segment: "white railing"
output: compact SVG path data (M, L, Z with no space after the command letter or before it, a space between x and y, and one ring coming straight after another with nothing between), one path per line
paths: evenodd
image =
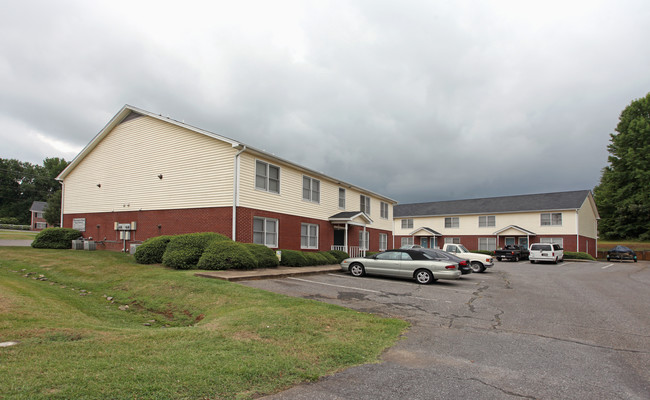
M358 246L348 246L346 249L346 246L342 245L333 245L331 249L334 250L343 251L347 253L351 257L365 257L366 253L366 249L363 249Z

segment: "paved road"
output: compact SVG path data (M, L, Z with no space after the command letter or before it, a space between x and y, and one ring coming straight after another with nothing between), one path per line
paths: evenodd
M302 385L267 398L276 400L293 399L455 399L464 398L487 399L649 399L650 393L650 263L589 263L567 262L558 265L502 262L486 273L466 275L459 281L441 281L424 287L408 281L334 274L297 278L241 282L247 285L290 295L337 304L362 311L405 318L414 324L405 337L383 355L380 363L354 367L312 383Z

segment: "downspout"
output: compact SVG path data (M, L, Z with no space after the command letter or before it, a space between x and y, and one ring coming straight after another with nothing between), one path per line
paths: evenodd
M236 222L237 218L237 208L239 204L239 176L240 154L242 153L247 149L245 144L235 155L234 160L233 195L232 223L232 240L236 242L237 224Z
M63 181L59 181L59 182L61 185L62 194L61 195L60 215L60 227L63 228L63 224L64 206L65 186Z
M580 252L580 247L579 240L580 242L579 227L579 209L576 209L576 252Z

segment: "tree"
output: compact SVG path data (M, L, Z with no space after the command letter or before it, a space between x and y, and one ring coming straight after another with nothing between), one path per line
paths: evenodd
M599 232L605 239L631 239L650 240L650 92L644 97L633 101L621 113L615 134L610 134L608 165L603 169L600 183L594 190L594 196L601 218L599 225Z
M47 207L45 208L43 217L44 217L48 225L52 227L56 227L60 226L61 208L62 190L58 189L55 193L50 194L47 200Z

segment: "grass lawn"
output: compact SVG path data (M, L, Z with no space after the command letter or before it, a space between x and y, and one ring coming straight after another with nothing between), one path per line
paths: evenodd
M33 240L38 233L39 232L32 231L10 230L0 230L0 239L5 240Z
M6 247L0 249L0 342L17 341L18 345L0 348L0 398L7 399L109 399L246 399L280 391L301 382L310 381L353 365L376 362L382 351L393 344L408 325L405 321L384 318L314 301L287 297L219 280L193 277L194 271L176 271L157 265L136 265L130 255L99 251L93 252Z

